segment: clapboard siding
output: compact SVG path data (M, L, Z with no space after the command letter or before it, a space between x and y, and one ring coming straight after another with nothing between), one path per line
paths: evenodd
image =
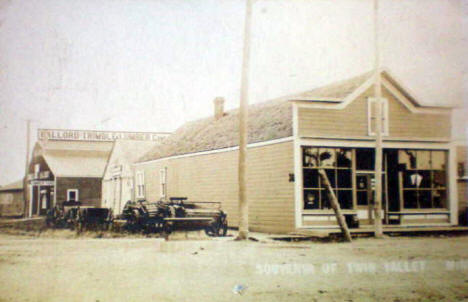
M333 137L340 136L354 136L361 137L367 135L367 104L364 97L360 97L350 104L345 109L339 110L333 109L299 108L298 113L298 129L299 135L303 137L322 136L329 136Z
M373 97L373 87L369 89L343 109L325 109L299 108L298 114L298 125L299 135L303 137L329 136L332 137L359 137L368 136L367 101L367 97ZM389 103L389 137L402 138L431 138L449 139L451 131L451 122L450 115L446 114L438 114L412 113L385 88L383 90L383 97L387 98Z
M459 214L465 214L468 204L468 190L467 192L468 180L461 178L457 181L458 195L458 206ZM464 176L468 174L467 148L467 146L457 146L457 162L463 166L464 172ZM458 175L461 176L463 175Z
M389 132L391 137L425 138L434 138L449 139L451 135L451 119L449 114L441 114L411 113L402 103L397 100L385 89L383 91L383 96L389 100Z
M238 151L216 153L163 160L140 164L134 167L138 171L143 170L145 174L146 192L146 200L158 200L160 196L160 186L159 173L160 169L167 168L167 188L168 196L185 196L194 201L219 201L223 203L223 208L228 214L229 225L236 227L238 223L238 176L237 169ZM289 232L294 230L294 183L289 182L289 173L293 173L293 142L285 142L248 149L247 160L247 197L249 201L249 218L250 230L255 231L281 233Z

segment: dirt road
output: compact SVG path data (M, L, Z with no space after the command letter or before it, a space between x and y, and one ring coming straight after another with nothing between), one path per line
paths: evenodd
M165 241L156 238L146 239L55 239L0 235L0 301L248 301L468 301L468 237L435 238L425 237L414 238L358 239L351 244L341 243L330 243L236 242L231 240Z

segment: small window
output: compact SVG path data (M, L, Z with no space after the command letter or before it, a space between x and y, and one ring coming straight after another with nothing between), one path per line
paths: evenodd
M377 99L375 98L368 98L368 135L370 136L374 136L376 135L375 131L376 111L376 104ZM382 135L386 136L389 135L389 122L388 124L389 119L388 100L384 98L382 98Z
M166 197L167 185L167 168L162 168L164 169L160 169L160 196L161 198L165 198Z
M141 171L136 173L136 197L139 198L144 198L145 194L145 186L144 173Z
M34 167L34 177L35 179L39 179L40 168L40 164L35 164Z
M68 189L67 192L67 201L78 201L79 199L79 193L78 189Z

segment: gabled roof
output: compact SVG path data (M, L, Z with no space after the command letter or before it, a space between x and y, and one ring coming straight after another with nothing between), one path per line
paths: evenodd
M340 81L297 94L290 97L291 100L308 100L313 101L336 102L340 102L368 80L373 74L372 70L368 72Z
M75 141L56 141L51 140L47 141L41 141L37 143L42 150L42 154L53 174L57 177L102 177L112 148L113 142L97 142Z
M131 164L135 162L142 156L155 147L161 143L153 141L147 141L127 140L117 139L114 143L111 154L106 165L104 175L108 174L108 171L113 164Z
M170 156L213 150L237 146L239 137L239 126L238 109L227 111L224 116L218 119L211 117L198 120L186 123L178 129L171 135L163 140L160 146L154 148L142 157L139 161L147 161ZM249 108L248 143L254 143L292 136L292 111L291 106L286 99L277 99L277 100L250 105Z
M374 85L374 71L370 71L351 78L328 85L316 88L315 89L290 96L290 100L302 103L317 104L316 107L321 106L328 106L328 108L343 109L369 88ZM424 105L416 100L414 93L404 86L386 69L381 69L381 75L382 87L387 89L409 110L415 113L427 113L431 111L434 113L447 113L451 107L447 106L432 106ZM439 112L435 111L440 108Z
M10 183L4 186L0 187L0 192L7 191L13 191L22 190L23 188L23 180L19 180L12 183Z
M343 109L374 84L374 71L369 71L348 79L300 93L286 96L262 103L254 104L249 106L249 112L248 143L260 142L292 136L292 107L289 101L315 106L314 108ZM140 158L139 162L154 160L161 158L172 156L219 149L238 146L238 109L227 112L224 117L217 120L213 117L188 122L162 141L161 145L156 147ZM382 70L382 85L388 89L411 111L417 113L424 113L428 112L437 113L444 113L449 112L447 107L437 107L441 111L437 111L436 107L424 106L417 102L413 96L386 70Z

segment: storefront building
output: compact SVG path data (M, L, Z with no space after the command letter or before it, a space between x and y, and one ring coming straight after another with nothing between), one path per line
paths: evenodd
M373 77L371 72L353 78L303 93L249 106L249 134L247 154L247 197L249 201L249 218L251 230L282 233L303 229L338 228L337 222L317 170L319 166L325 169L344 213L356 216L362 228L373 223L374 175L375 151ZM383 97L383 208L383 223L387 226L443 226L456 225L458 221L457 176L456 148L451 139L451 108L422 106L388 71L382 71ZM186 124L166 139L163 145L156 147L135 164L135 197L153 200L173 196L184 196L197 200L221 201L228 213L230 226L237 226L238 220L237 168L238 116L237 110L224 112L215 99L215 116Z
M105 131L71 130L38 129L38 141L34 147L27 178L28 186L26 194L26 216L45 215L48 209L64 201L79 201L84 205L102 207L102 180L115 141L119 139L135 140L144 139L156 141L160 140L158 133L138 132L121 132Z

